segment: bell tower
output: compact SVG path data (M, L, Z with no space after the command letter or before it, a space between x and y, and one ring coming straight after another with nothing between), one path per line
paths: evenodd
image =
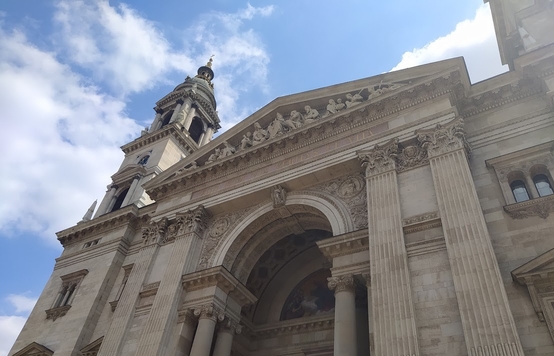
M140 207L150 204L152 201L143 189L142 185L197 149L211 141L213 134L221 127L216 108L213 83L214 73L212 69L212 57L207 64L199 68L195 77L188 77L172 91L156 103L154 108L156 115L150 127L142 131L141 136L133 141L121 147L125 155L124 159L117 173L112 176L112 181L96 213L95 217L117 210L128 205L134 204Z

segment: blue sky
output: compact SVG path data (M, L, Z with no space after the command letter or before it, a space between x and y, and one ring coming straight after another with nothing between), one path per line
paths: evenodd
M245 2L221 0L205 1L59 1L18 0L0 2L0 86L2 169L0 173L0 287L0 356L7 353L50 274L56 258L62 252L54 233L77 223L95 198L100 200L124 156L118 147L133 139L154 118L153 105L214 54L215 83L219 114L224 131L276 97L375 75L388 71L464 55L473 83L506 71L500 64L489 9L481 0L404 0L376 1L348 0L340 2L304 0L256 1Z

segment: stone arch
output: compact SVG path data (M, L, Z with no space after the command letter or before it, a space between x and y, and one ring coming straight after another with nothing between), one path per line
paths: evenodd
M344 234L354 230L354 224L345 204L337 199L325 193L312 191L299 191L287 193L286 206L299 205L304 205L315 209L321 212L329 222L333 236ZM225 265L226 259L230 254L237 254L244 244L237 241L238 237L257 220L267 214L274 210L273 204L270 200L259 206L253 211L245 217L228 233L220 247L216 251L212 266Z

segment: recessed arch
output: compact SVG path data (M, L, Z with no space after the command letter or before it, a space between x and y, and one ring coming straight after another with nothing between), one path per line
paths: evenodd
M288 193L286 201L286 206L297 205L305 205L313 208L319 211L328 220L333 236L341 235L354 230L354 224L350 215L347 207L344 203L329 195L321 192L307 191L300 191ZM259 206L241 221L228 233L223 242L216 252L211 266L223 265L230 252L236 255L247 241L240 243L237 239L248 227L265 214L270 212L274 209L272 201L268 201Z

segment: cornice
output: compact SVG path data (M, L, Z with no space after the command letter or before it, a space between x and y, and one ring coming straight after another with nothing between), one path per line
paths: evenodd
M129 246L129 242L122 239L115 239L104 243L102 243L86 249L81 249L75 252L56 258L56 263L54 267L54 270L63 268L108 254L109 253L117 251L126 256Z
M405 234L407 234L442 226L441 220L438 212L431 212L422 214L403 219L403 229Z
M443 250L446 250L446 243L443 237L437 238L415 242L406 244L407 257L412 257L435 252Z
M157 141L170 136L174 138L185 151L186 151L187 155L190 154L198 149L198 144L192 140L188 134L182 128L182 124L175 122L151 133L146 134L121 147L122 151L127 155Z
M369 246L368 229L364 229L349 233L329 238L316 242L317 246L325 256L330 260L337 257L348 255L358 252L368 250Z
M293 334L310 333L317 331L330 330L334 328L334 316L332 313L329 315L311 317L289 320L271 324L267 324L260 326L249 325L252 337L259 339L267 339L275 337Z
M128 225L134 228L140 223L138 208L134 205L130 205L113 212L109 213L62 231L56 233L59 241L65 247L70 244L80 241L87 237L104 233Z
M401 88L378 101L365 103L326 117L281 136L279 136L208 164L203 165L199 164L206 161L210 152L205 153L202 157L197 157L198 168L184 172L161 182L154 180L145 184L146 191L153 199L158 200L175 193L238 172L291 153L332 137L340 136L347 132L357 131L364 126L377 127L379 121L405 110L415 107L421 104L452 93L462 85L459 69L414 86L406 86ZM185 166L191 163L187 161Z

